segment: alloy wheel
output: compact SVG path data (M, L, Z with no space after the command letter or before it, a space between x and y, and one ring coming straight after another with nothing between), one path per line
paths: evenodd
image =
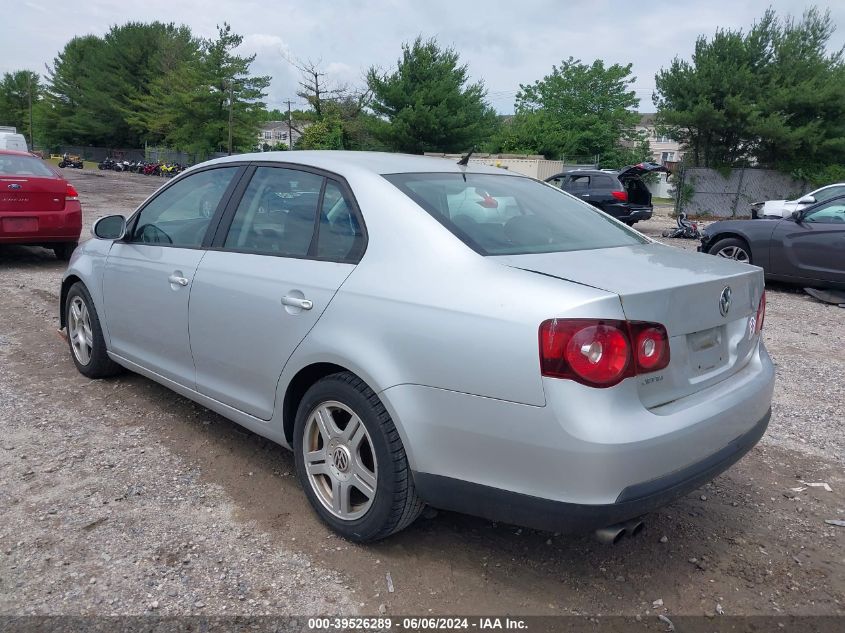
M308 481L323 506L336 517L349 521L362 517L371 507L376 496L378 467L371 438L360 417L349 407L339 401L325 401L316 406L308 416L304 431L302 448Z
M82 365L87 365L90 361L93 348L93 338L90 319L90 314L86 305L80 296L74 296L71 301L69 310L68 329L68 334L75 359Z
M748 253L742 248L738 246L726 246L718 251L717 255L720 257L732 259L741 262L749 262L750 259Z

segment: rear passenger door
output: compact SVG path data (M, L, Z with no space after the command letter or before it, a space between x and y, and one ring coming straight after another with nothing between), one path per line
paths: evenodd
M299 167L257 166L248 174L225 214L214 242L198 268L192 288L189 316L191 348L196 368L197 391L264 421L272 418L278 381L285 363L322 314L363 253L365 239L360 214L348 188L341 180Z

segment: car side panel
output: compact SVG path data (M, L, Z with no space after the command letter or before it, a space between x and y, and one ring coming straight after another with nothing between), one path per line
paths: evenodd
M108 255L113 242L108 240L90 239L85 242L75 251L63 276L63 282L72 276L78 278L84 283L90 294L104 331L104 336L108 346L110 340L108 326L103 302L102 285L103 274ZM64 327L64 306L60 299L60 324Z

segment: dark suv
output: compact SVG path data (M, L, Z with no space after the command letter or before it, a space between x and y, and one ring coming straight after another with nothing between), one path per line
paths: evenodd
M593 169L578 169L554 175L546 179L547 182L595 206L606 213L631 226L638 221L651 218L653 213L652 195L640 177L646 173L667 172L666 168L659 164L647 162L625 168L619 171L608 171Z

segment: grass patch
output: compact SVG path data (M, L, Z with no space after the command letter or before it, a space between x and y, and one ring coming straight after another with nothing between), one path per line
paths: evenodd
M667 198L652 196L652 204L659 204L663 205L674 204L675 201L674 198Z

